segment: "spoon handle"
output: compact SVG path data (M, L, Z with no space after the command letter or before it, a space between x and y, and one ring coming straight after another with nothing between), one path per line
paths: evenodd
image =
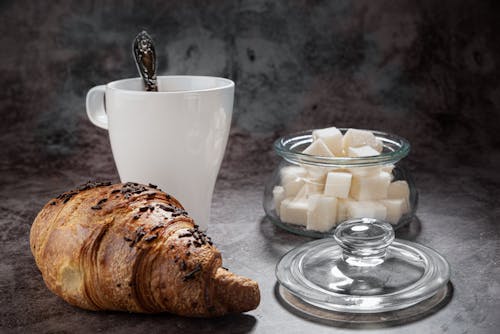
M136 37L133 44L133 52L136 64L139 72L144 82L146 91L158 91L157 81L156 74L156 54L152 38L149 35L146 31L141 31Z

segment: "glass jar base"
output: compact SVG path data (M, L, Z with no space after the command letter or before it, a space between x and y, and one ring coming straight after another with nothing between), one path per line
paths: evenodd
M283 222L280 219L274 211L270 212L272 213L266 215L269 221L280 228L289 232L299 235L314 238L323 238L328 237L333 235L335 228L325 232L321 232L313 230L308 230L305 226L292 224ZM412 214L407 214L401 218L397 225L393 225L393 229L396 230L408 225L417 218Z

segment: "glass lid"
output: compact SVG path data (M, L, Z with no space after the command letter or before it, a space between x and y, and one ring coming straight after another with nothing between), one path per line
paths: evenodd
M282 287L295 297L306 303L325 310L348 313L378 313L404 309L421 302L434 296L447 285L450 275L449 265L443 257L432 249L412 242L394 239L394 232L390 224L376 219L364 218L349 220L340 224L335 231L334 237L309 242L290 251L282 257L276 268L276 276Z

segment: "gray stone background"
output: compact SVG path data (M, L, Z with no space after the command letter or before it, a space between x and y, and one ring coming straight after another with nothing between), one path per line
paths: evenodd
M91 321L52 296L44 287L28 248L29 227L37 212L50 197L90 178L118 180L106 132L93 126L86 118L84 100L88 88L121 78L137 76L131 55L131 40L143 28L156 40L160 74L214 75L231 78L237 85L232 129L215 194L212 235L228 258L237 259L238 250L215 233L232 237L223 227L226 219L247 225L252 220L271 245L304 242L259 221L263 215L260 199L263 184L278 160L270 148L277 136L304 129L331 126L378 129L406 137L413 145L407 164L414 173L422 196L419 211L423 231L417 240L441 250L456 270L456 291L468 291L454 303L457 312L446 315L441 322L422 324L427 331L494 331L499 325L499 237L500 97L500 6L494 1L166 1L1 1L0 6L0 81L0 211L2 215L0 237L0 331L68 331L63 319L86 322L94 331L114 325ZM273 320L265 317L267 310L298 329L303 322L287 320L284 310L265 301L267 290L263 289L263 310L256 312L257 324L246 318L208 323L209 328L227 331L231 322L240 330L274 331ZM265 269L254 266L252 270L273 281L272 267L284 250L280 247ZM187 323L170 319L179 331L193 328ZM248 267L241 265L242 274L252 275ZM113 314L133 329L133 324ZM446 323L460 324L453 330ZM141 323L145 318L132 318ZM232 265L238 269L238 259Z

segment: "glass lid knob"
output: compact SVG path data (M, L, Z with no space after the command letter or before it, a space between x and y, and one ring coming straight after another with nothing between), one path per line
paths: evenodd
M369 218L361 218L346 221L340 224L335 231L334 238L343 250L342 256L344 261L353 266L374 266L383 263L385 258L387 249L394 239L394 232L392 227L389 223Z

